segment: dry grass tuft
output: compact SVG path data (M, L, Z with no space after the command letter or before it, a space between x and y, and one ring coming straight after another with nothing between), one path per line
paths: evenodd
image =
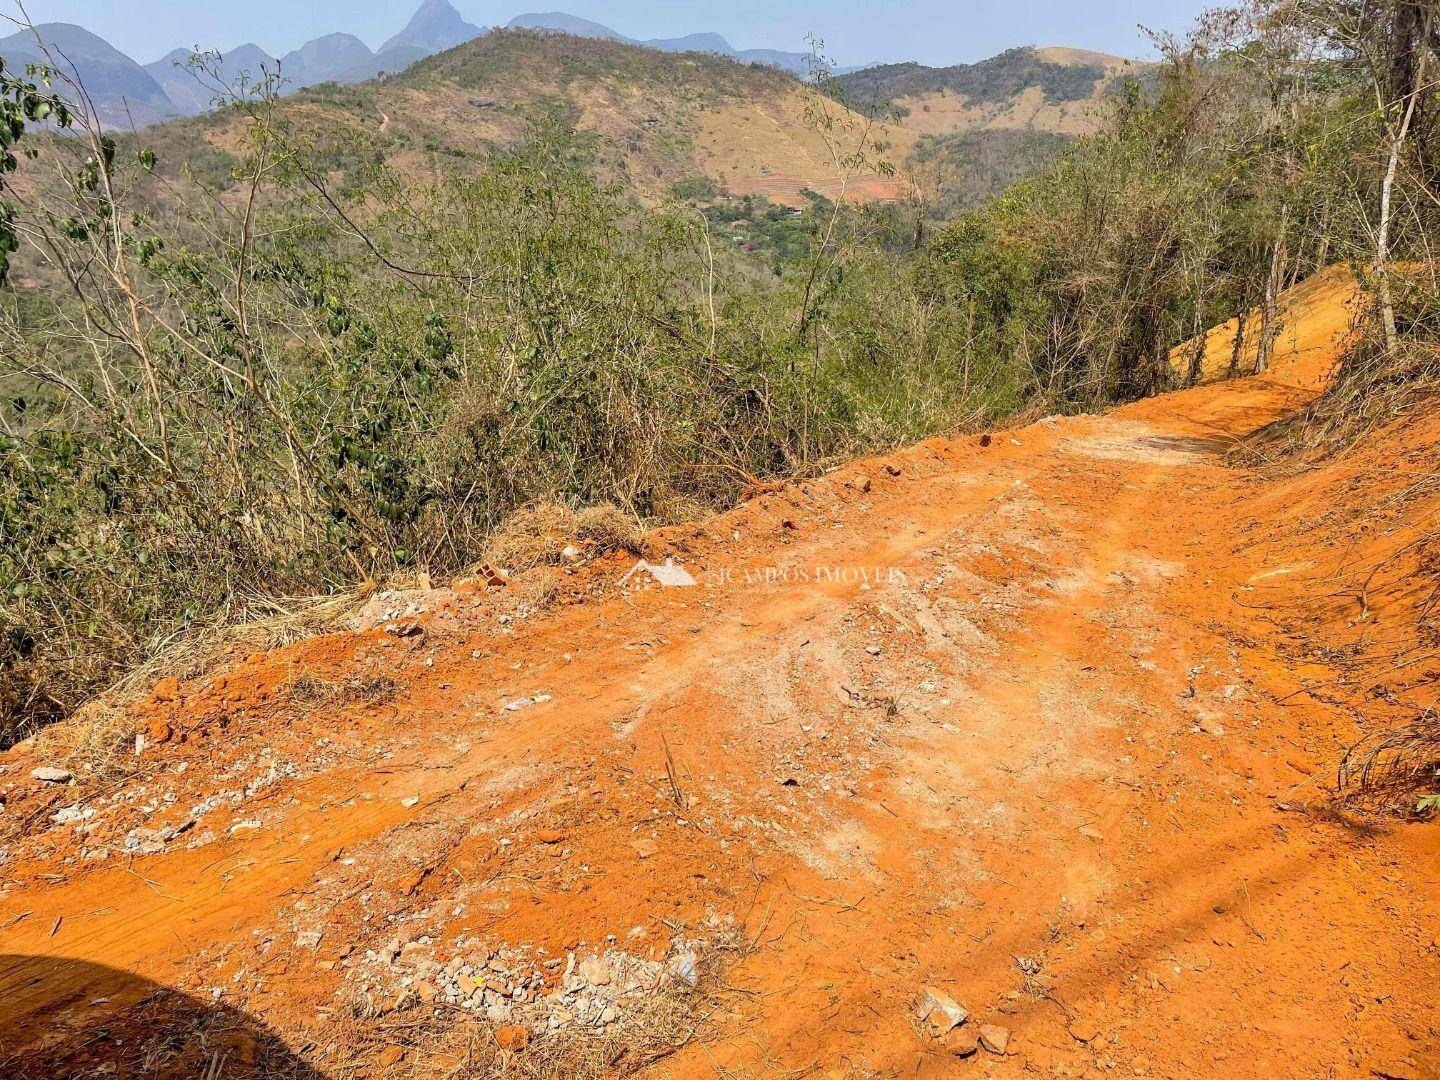
M585 508L577 513L560 504L540 503L514 512L493 531L486 552L486 561L494 563L513 573L544 565L555 565L564 561L563 551L574 545L585 557L621 550L641 555L645 552L647 531L641 523L614 505L606 504Z
M1432 795L1440 793L1440 716L1431 708L1400 729L1375 734L1352 747L1342 762L1340 773L1340 787L1350 804L1379 809L1403 808L1414 809L1416 795Z
M716 505L692 494L668 485L662 485L655 492L652 503L653 519L669 524L681 524L702 522L712 517L716 511Z
M153 644L150 659L130 671L107 691L104 697L121 706L144 693L161 678L171 676L183 681L201 676L247 653L271 651L312 637L345 629L373 590L368 588L330 595L283 598L259 597L238 601L203 627L183 630L167 640Z
M34 736L38 760L62 764L87 781L105 782L129 775L135 768L135 722L128 712L102 699L96 699L84 705L66 720L43 729Z
M576 516L576 538L599 553L621 550L643 556L648 532L641 523L612 504L602 504L583 509Z
M514 581L511 587L519 607L520 614L524 616L538 615L549 609L554 603L559 594L560 580L556 572L546 569L538 569Z
M386 676L377 674L365 675L357 674L340 681L328 680L304 671L290 677L280 688L280 692L294 708L304 713L350 705L377 705L393 700L399 690L396 681Z
M573 516L566 507L556 504L542 503L515 511L502 521L491 534L486 549L486 559L512 572L517 572L550 562L559 562L560 554L568 540L570 522Z

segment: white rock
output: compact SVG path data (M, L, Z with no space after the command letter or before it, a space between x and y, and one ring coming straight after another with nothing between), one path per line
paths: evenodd
M968 1018L968 1011L952 998L940 991L927 987L918 1011L920 1020L929 1024L940 1034L944 1034L953 1028L965 1023Z
M673 977L692 986L696 985L698 981L698 959L694 951L683 951L670 958L666 966L668 973Z

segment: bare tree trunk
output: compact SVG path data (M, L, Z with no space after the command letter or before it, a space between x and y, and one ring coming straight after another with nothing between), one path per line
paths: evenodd
M1376 259L1375 270L1379 295L1379 303L1387 356L1394 357L1397 345L1397 331L1392 294L1389 277L1389 239L1392 195L1399 159L1403 136L1398 136L1392 140L1387 170L1382 184L1376 245Z
M1272 357L1274 341L1278 333L1277 304L1287 256L1286 237L1289 212L1288 204L1283 204L1278 232L1272 250L1271 263L1266 283L1262 312L1261 333L1254 370L1254 374L1260 374L1268 370Z
M968 399L970 388L970 379L974 340L975 302L972 294L967 299L967 332L962 381L962 393Z
M1288 290L1298 285L1305 273L1303 251L1299 251L1294 259L1287 259L1287 268L1284 278L1284 289Z
M1419 57L1414 76L1404 88L1406 103L1399 126L1392 133L1386 172L1382 183L1376 244L1376 274L1379 296L1379 303L1387 355L1394 358L1398 337L1390 278L1390 228L1392 217L1393 190L1401 156L1425 82L1431 23L1431 13L1428 3L1418 36L1412 36L1404 43L1395 59L1397 66L1408 59L1407 55L1411 50L1418 49ZM1420 5L1412 5L1417 11Z
M1165 346L1161 314L1158 310L1153 310L1146 319L1146 335L1149 340L1147 351L1151 359L1144 389L1147 395L1162 393L1170 387L1173 378L1168 351Z
M1242 297L1242 302L1239 306L1239 311L1237 317L1237 326L1233 344L1232 354L1226 377L1233 378L1238 375L1243 354L1245 329L1249 314L1247 305L1248 297Z
M1195 316L1193 320L1193 334L1194 346L1187 375L1187 385L1192 386L1197 385L1203 374L1203 364L1208 337L1201 324L1200 307L1197 301Z

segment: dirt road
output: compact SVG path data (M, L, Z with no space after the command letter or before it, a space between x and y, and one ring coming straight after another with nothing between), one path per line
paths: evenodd
M22 1077L118 1065L121 1076L190 1069L421 1077L503 1066L566 1075L583 1066L678 1076L1440 1076L1434 989L1440 982L1440 832L1435 825L1363 825L1322 808L1355 718L1332 701L1294 691L1323 677L1324 658L1297 657L1266 604L1288 586L1344 557L1269 480L1224 459L1234 440L1298 410L1315 395L1343 320L1343 283L1305 293L1269 377L1200 387L1098 416L1051 420L981 439L938 440L755 499L717 520L664 532L652 559L675 558L697 579L693 587L618 588L633 558L605 557L538 583L426 591L373 599L366 629L309 640L157 693L121 721L125 769L62 786L30 778L36 765L56 765L53 739L0 756L7 834L0 872L0 1060ZM963 1004L970 1020L942 1037L916 1011L928 989Z

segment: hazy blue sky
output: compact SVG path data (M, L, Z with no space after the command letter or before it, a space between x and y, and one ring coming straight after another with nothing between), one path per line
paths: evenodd
M935 65L979 59L1014 45L1064 44L1135 56L1145 49L1136 25L1182 30L1206 4L1200 0L823 0L545 0L531 8L522 0L451 0L464 17L479 26L502 25L525 11L562 10L595 20L632 37L678 36L688 32L717 31L738 48L768 47L803 52L805 35L812 32L826 41L827 53L844 64L910 58ZM223 49L252 40L275 56L325 32L351 31L374 47L402 26L420 0L78 0L25 0L32 20L73 22L87 27L144 64L181 45ZM14 0L0 0L0 13L13 11Z

